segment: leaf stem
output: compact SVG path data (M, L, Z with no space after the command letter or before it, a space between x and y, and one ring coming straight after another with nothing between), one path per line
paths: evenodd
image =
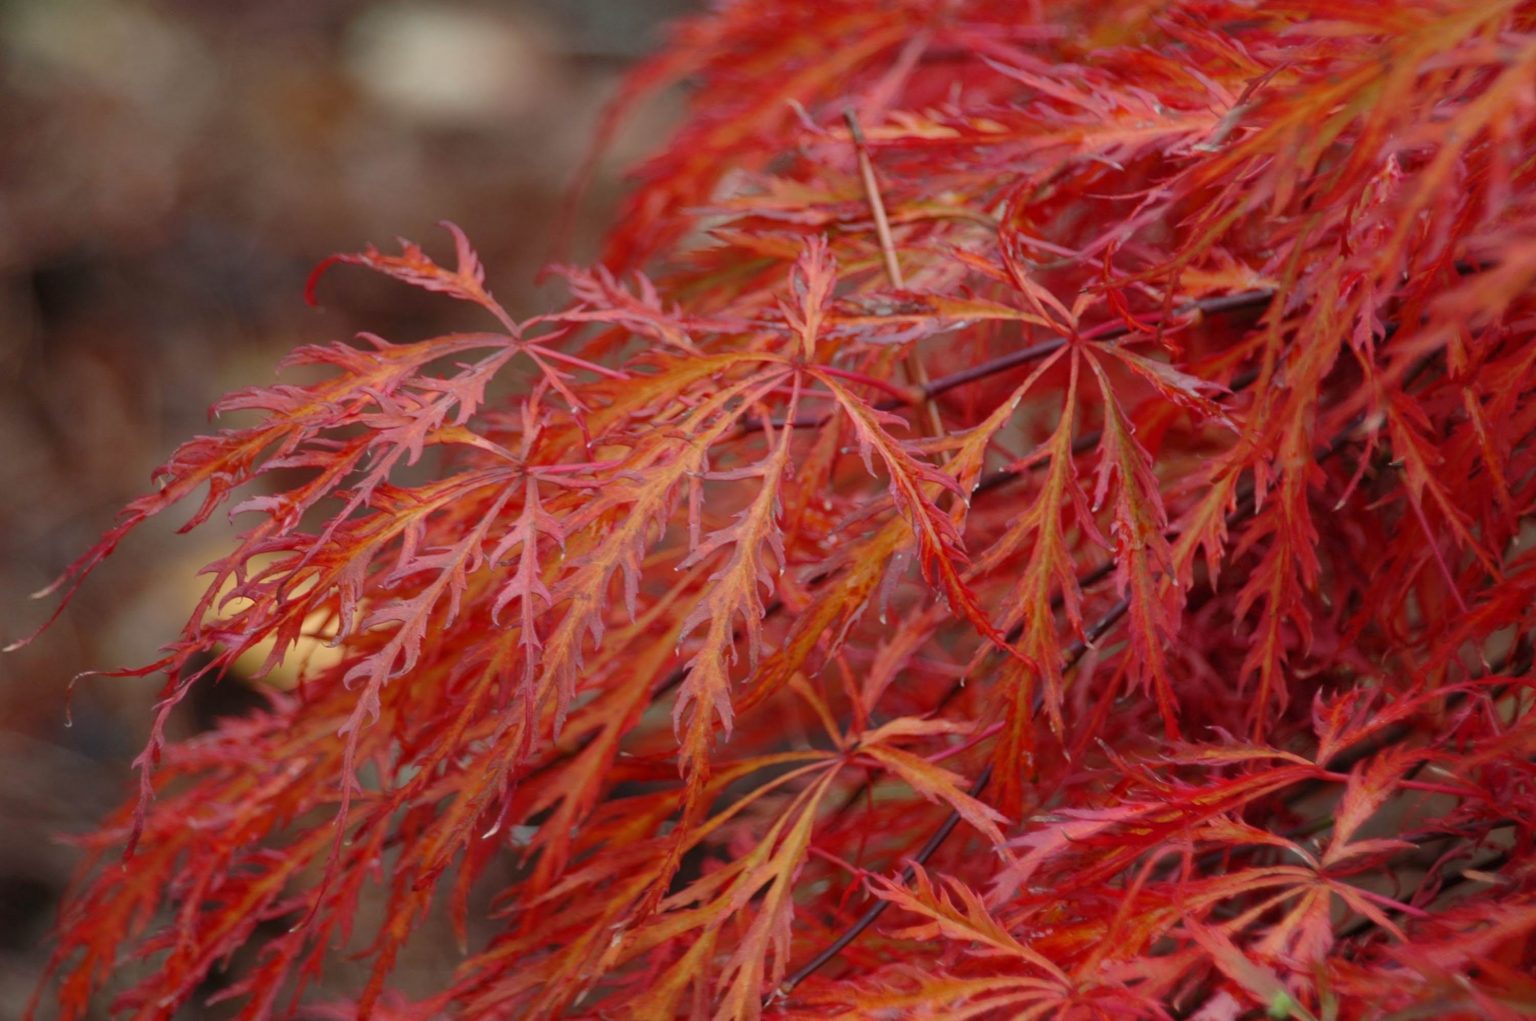
M844 114L857 156L862 182L872 214L887 277L892 287L897 290L905 290L906 286L896 253L888 217L862 131L855 111L849 107ZM920 391L925 433L932 437L942 437L945 432L933 395L929 391L928 377L914 341L906 347L905 368L909 383Z

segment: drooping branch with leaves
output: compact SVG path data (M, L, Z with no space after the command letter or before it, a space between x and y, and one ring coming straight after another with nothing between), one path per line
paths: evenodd
M636 71L613 116L666 83L689 82L691 113L637 179L598 266L560 268L571 298L562 310L521 319L495 301L466 233L453 226L451 259L412 244L334 258L480 307L485 332L306 346L289 360L319 382L251 388L221 402L261 421L189 441L59 585L67 594L143 520L186 502L245 524L236 546L207 569L206 595L152 671L168 676L135 796L94 834L39 997L80 1018L125 958L149 963L110 1001L123 1017L170 1017L237 948L254 951L224 991L249 1019L289 1015L334 962L360 955L368 969L348 1016L507 1018L1518 1018L1536 1013L1536 542L1536 5L1528 2L796 2L729 5L678 27L671 48ZM189 741L167 741L164 721L187 692L274 638L268 671L319 635L342 653L263 709ZM425 1000L391 991L392 967L415 928L445 915L460 933L462 964ZM489 942L468 939L471 915L494 918Z

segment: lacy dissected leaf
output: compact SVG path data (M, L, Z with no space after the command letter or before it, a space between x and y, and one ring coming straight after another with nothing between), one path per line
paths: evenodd
M873 474L873 455L878 455L888 475L892 497L902 511L917 542L923 578L936 587L953 609L974 625L983 635L1004 648L1009 648L1006 638L996 629L965 582L961 570L966 558L955 523L934 502L935 494L946 489L960 496L959 486L953 477L913 457L903 444L884 430L881 414L834 379L821 374L821 382L831 390L849 418L867 469Z
M316 302L315 290L321 276L330 266L340 263L364 266L412 285L478 304L490 312L510 330L515 328L510 318L484 287L485 270L467 237L457 225L444 221L441 225L452 235L455 245L456 267L449 270L437 264L416 243L400 239L401 255L389 257L371 245L361 253L333 255L319 264L312 273L305 293L312 305Z
M1146 686L1155 696L1163 723L1170 737L1177 735L1175 700L1163 648L1175 630L1175 607L1159 581L1172 567L1172 553L1165 535L1167 518L1158 481L1152 473L1150 457L1138 441L1099 361L1089 354L1088 361L1097 378L1104 401L1105 423L1101 435L1094 504L1101 507L1112 489L1114 495L1109 533L1115 544L1117 586L1129 605L1130 646Z
M623 602L635 616L643 555L674 508L681 486L690 476L705 470L710 445L733 428L761 391L776 385L783 373L773 373L767 381L755 376L723 389L680 418L642 439L581 512L570 529L573 545L579 529L585 547L553 590L552 602L564 608L543 644L541 684L556 697L558 723L568 711L585 639L602 640L609 586L616 576L622 576Z
M710 591L683 623L683 635L704 622L706 635L691 660L672 713L679 732L687 731L688 769L697 771L706 762L713 717L718 717L728 738L733 722L730 669L739 644L745 643L751 665L755 668L761 652L763 607L760 587L773 585L776 575L784 570L784 548L777 517L781 479L788 468L792 428L781 428L768 457L748 471L748 476L757 479L758 493L730 526L710 533L698 543L680 567L706 560L723 548L730 550L723 564L709 576ZM734 626L739 616L744 624L739 637ZM789 406L791 417L799 402L792 399Z

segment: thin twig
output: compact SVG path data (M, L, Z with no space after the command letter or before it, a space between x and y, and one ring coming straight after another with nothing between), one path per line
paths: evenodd
M897 256L883 199L856 113L850 107L844 114L856 152L863 186L870 206L887 277L892 287L898 290L905 290L906 286ZM904 364L909 384L922 392L922 407L926 433L932 437L942 437L945 433L935 400L929 391L929 379L914 342L908 345Z
M963 385L1037 361L1054 353L1067 343L1066 338L1056 336L977 364L969 368L933 379L919 387L911 403L921 400L926 402ZM1204 316L1264 307L1272 300L1273 291L1259 289L1191 301L1175 309L1175 315L1186 315L1197 312ZM775 429L787 425L797 428L814 428L830 422L835 415L809 413L790 419L772 418L768 421ZM1114 324L1092 338L1097 342L1107 342L1119 339L1133 332L1127 324ZM748 419L737 430L741 434L763 430L763 420ZM898 410L904 404L898 401L884 401L875 406L882 411ZM1235 380L1231 388L1238 388Z

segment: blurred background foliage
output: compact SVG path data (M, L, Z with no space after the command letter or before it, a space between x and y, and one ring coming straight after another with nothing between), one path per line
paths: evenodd
M207 406L224 391L271 380L276 362L295 345L341 339L367 328L400 343L469 325L452 304L356 271L327 275L318 311L302 302L308 271L327 254L408 236L442 253L441 218L463 224L483 256L495 294L517 315L531 315L560 296L534 277L551 256L567 184L586 153L598 114L628 65L659 43L665 22L694 6L686 0L258 0L0 0L0 569L5 641L30 632L52 605L25 601L95 539L177 443L208 427ZM179 629L200 590L194 570L220 553L222 522L181 538L168 523L149 525L94 577L56 626L28 647L0 658L0 1018L17 1017L31 990L73 857L58 835L83 829L125 792L159 680L83 679L65 727L69 678L78 671L144 663ZM620 186L616 173L664 136L675 102L652 102L616 141L576 219L568 258L590 259ZM185 735L254 700L237 679L203 689L176 726ZM426 941L397 979L429 990L453 964L452 940ZM219 1017L219 1009L191 1008L181 1016Z

